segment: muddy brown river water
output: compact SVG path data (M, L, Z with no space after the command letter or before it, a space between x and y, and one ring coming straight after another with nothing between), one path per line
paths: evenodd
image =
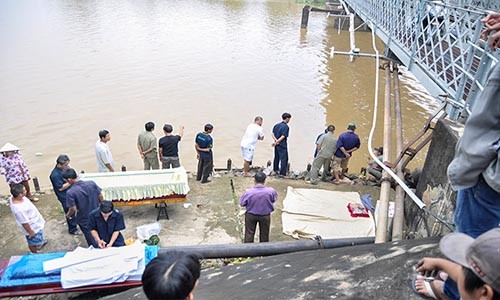
M181 163L189 170L195 170L196 160L193 139L206 122L214 125L214 151L216 167L224 167L229 157L238 168L242 166L239 143L246 127L257 114L263 116L266 139L256 147L255 165L264 165L273 155L270 136L271 129L284 111L291 112L289 151L292 170L303 170L312 159L315 137L331 122L337 127L336 135L343 131L349 122L356 122L363 148L355 154L351 162L351 170L356 170L365 165L367 153L367 138L372 119L375 77L375 61L364 57L351 64L346 57L329 58L330 47L348 51L348 34L333 29L333 20L322 14L311 14L308 30L300 30L301 4L294 1L219 1L215 0L175 1L81 1L71 0L27 1L5 0L0 2L0 144L10 142L19 146L33 176L38 176L43 186L49 185L48 175L58 154L67 153L75 169L96 172L94 148L98 131L106 127L111 133L110 147L117 167L125 165L130 169L141 169L142 163L136 149L136 137L148 120L157 123L156 136L161 137L163 123L173 124L176 132L180 125L185 125L185 135L180 145ZM403 122L405 139L409 139L421 129L429 113L436 105L409 72L403 72L402 79ZM357 46L364 52L372 52L370 32L357 32ZM373 145L382 145L382 128L378 126ZM0 193L7 194L7 184L0 183ZM415 164L422 164L424 155L418 155ZM379 95L383 101L383 77ZM378 41L379 51L384 46Z

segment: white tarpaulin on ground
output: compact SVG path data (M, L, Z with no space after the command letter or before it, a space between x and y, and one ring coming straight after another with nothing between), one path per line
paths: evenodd
M295 238L312 238L317 235L321 236L323 239L340 238L363 237L375 236L375 225L372 216L368 217L352 217L348 209L349 203L357 203L361 204L360 195L356 192L344 192L314 189L296 189L288 187L287 194L283 202L282 225L284 233Z

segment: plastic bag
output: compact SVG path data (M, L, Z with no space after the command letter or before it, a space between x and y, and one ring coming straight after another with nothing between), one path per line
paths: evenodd
M137 239L141 241L149 239L151 236L159 234L162 227L162 225L158 222L154 222L156 223L152 223L140 226L136 228Z

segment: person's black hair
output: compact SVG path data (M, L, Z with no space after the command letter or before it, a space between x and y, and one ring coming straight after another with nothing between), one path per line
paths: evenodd
M206 124L204 127L204 131L207 132L213 130L213 125L209 124Z
M168 133L171 133L173 130L173 126L169 124L165 124L163 127L163 130Z
M260 171L256 173L254 177L256 183L260 183L261 184L265 183L266 178L266 174L264 172Z
M65 179L75 179L77 178L77 174L75 170L72 168L68 168L62 172L62 177Z
M23 193L24 189L24 185L19 183L17 184L13 184L10 190L11 195L15 198L19 196L19 195Z
M333 125L328 125L326 131L329 132L333 132L335 130L335 126Z
M109 135L109 131L105 129L100 131L99 132L99 138L101 139L105 138L108 133Z
M152 122L147 122L145 125L145 130L147 131L151 131L155 128L155 124Z
M464 275L464 288L467 292L471 293L480 288L487 284L470 269L462 266L462 270ZM492 288L494 293L493 295L493 299L496 300L500 300L500 293L496 291Z
M153 259L146 267L142 276L142 283L144 292L148 299L161 299L184 300L192 292L199 277L201 268L199 259L196 255L177 252L168 252Z
M112 202L110 201L108 201L104 200L106 201L101 201L99 205L99 208L101 212L106 214L114 210L114 206Z
M59 165L63 165L70 161L69 157L67 156L69 155L61 154L61 156L60 154L56 160L56 163Z
M290 113L286 113L286 112L282 114L282 120L287 120L285 119L291 118L291 114Z
M383 147L379 147L374 149L376 150L381 154L379 155L383 155Z
M261 121L264 119L260 116L256 116L254 120L254 122Z

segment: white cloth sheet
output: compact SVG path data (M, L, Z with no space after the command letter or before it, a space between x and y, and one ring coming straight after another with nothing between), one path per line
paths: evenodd
M104 249L84 248L78 248L71 252L68 252L63 258L51 260L44 263L44 271L48 272L61 269L61 284L64 289L92 285L96 285L107 284L129 280L139 280L145 268L144 245L139 242L137 242L129 246L108 248Z
M283 202L282 224L284 233L295 238L312 238L317 235L325 239L329 238L343 238L366 237L375 236L375 225L372 217L367 218L357 217L358 218L351 217L347 207L349 203L361 203L359 194L355 192L343 192L314 189L296 189L288 187L287 194Z
M189 191L188 180L186 170L182 167L170 169L142 171L112 172L114 173L85 173L80 175L82 180L93 180L102 190L103 195L105 200L119 200L126 201L167 196L175 194L180 195L187 195Z

